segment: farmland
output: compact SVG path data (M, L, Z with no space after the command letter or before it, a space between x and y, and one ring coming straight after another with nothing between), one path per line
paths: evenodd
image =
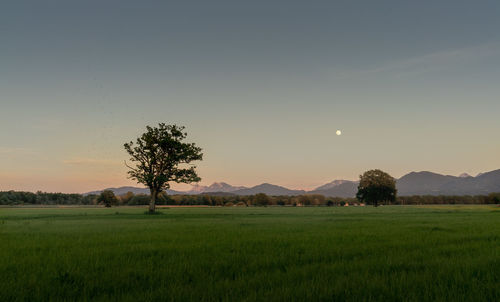
M105 301L109 300L122 301L289 301L332 300L349 301L500 301L500 207L494 206L446 206L320 207L250 207L162 208L159 215L145 215L142 207L117 207L113 208L85 207L50 208L38 207L0 207L0 301Z

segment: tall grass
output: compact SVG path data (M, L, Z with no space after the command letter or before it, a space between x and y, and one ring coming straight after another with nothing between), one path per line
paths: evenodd
M142 208L72 208L60 209L0 208L0 301L139 301L312 301L500 301L500 210L493 206L474 206L414 207L394 206L377 208L366 207L332 208L180 208L162 209L164 215L145 215Z

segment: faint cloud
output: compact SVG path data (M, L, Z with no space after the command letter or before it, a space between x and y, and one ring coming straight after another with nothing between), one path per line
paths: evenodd
M414 57L401 60L395 60L374 68L349 71L339 74L338 77L343 79L374 75L390 73L398 77L402 76L413 75L444 70L456 66L464 65L475 60L480 60L491 56L500 55L500 42L493 42L457 49L446 50L428 54L423 56Z
M4 147L0 146L0 154L10 154L31 155L35 154L34 150L30 149L31 148L15 147Z
M101 159L85 158L74 158L72 159L63 160L62 163L66 165L92 165L105 166L103 165L110 166L117 166L121 164L117 161Z

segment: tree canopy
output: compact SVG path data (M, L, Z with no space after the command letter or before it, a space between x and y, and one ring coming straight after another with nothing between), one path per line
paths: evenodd
M134 162L134 167L127 164L129 178L134 179L139 183L143 184L149 188L151 192L151 200L149 209L150 213L155 211L155 202L158 195L162 191L170 188L170 182L181 183L189 183L201 181L195 170L196 166L191 163L202 159L201 148L192 143L183 142L187 136L183 126L160 124L156 127L147 126L146 131L134 142L125 143L124 148L130 156L130 161Z
M118 202L118 200L113 191L109 190L104 190L97 198L97 200L98 202L103 204L107 207L111 207L111 205L116 205Z
M362 175L360 175L360 182L358 187L358 191L356 197L359 201L368 204L372 204L375 206L382 202L394 202L396 199L396 194L397 192L395 179L387 173L377 169L367 171Z

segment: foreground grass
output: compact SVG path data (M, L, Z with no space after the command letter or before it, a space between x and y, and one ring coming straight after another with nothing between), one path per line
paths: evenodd
M0 208L0 301L45 301L49 300L84 301L161 301L308 301L312 300L367 301L500 301L500 208L493 206L470 206L391 207L307 208L180 208L162 209L163 215L144 215L144 209L132 208Z

